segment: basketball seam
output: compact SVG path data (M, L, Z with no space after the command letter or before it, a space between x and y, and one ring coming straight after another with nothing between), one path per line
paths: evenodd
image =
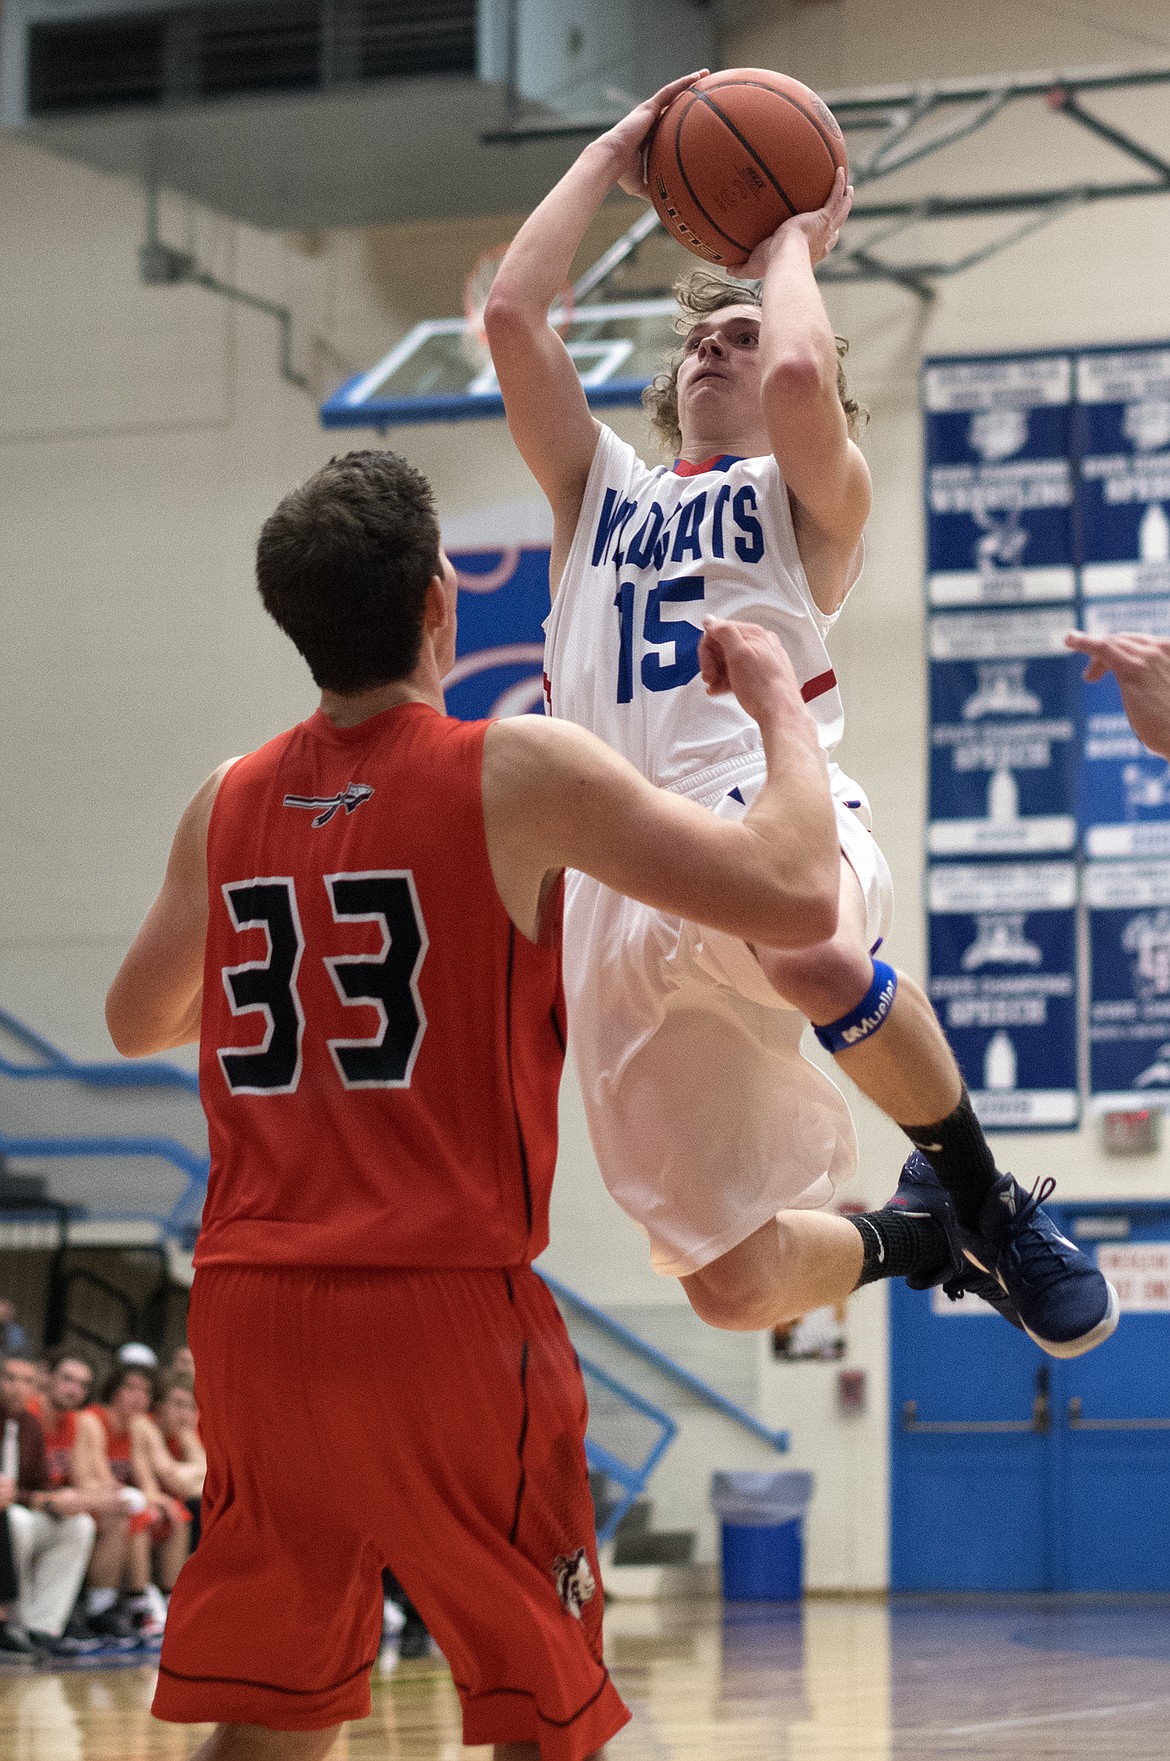
M746 256L750 255L751 248L724 231L707 211L699 199L688 177L682 161L679 145L682 124L694 103L684 109L677 120L674 147L674 159L681 179L695 207L717 234ZM692 100L698 101L699 94L691 93Z
M798 103L789 95L761 81L749 80L728 81L724 85L711 88L716 92L743 87L765 91L787 103L812 125L828 151L835 169L838 162L830 144L831 139L813 112ZM707 93L696 93L696 95L707 99ZM712 103L712 108L718 108Z
M704 94L699 94L702 99L750 155L754 162L764 174L789 209L789 218L799 212L788 194L770 169L760 158L751 144L722 109ZM798 105L792 105L802 116L806 114ZM756 89L768 90L772 89L757 84ZM739 82L745 85L752 82ZM775 93L780 98L783 94Z

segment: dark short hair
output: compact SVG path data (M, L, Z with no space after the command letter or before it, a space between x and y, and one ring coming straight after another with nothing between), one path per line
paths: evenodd
M180 1370L172 1370L167 1372L159 1379L156 1406L160 1405L175 1391L183 1391L194 1397L195 1391L194 1377L188 1372Z
M103 1382L100 1393L101 1401L105 1404L110 1403L129 1379L133 1377L142 1377L146 1382L149 1389L151 1407L157 1404L158 1378L154 1370L144 1364L128 1363L115 1363Z
M85 1350L67 1344L54 1347L45 1354L44 1361L50 1374L56 1371L63 1362L70 1361L77 1362L88 1371L92 1379L96 1380L97 1370L93 1361Z
M346 696L407 677L417 664L421 647L426 589L440 569L440 530L433 494L425 477L403 457L389 450L364 450L335 458L282 500L262 528L257 547L257 582L264 607L301 652L319 688Z

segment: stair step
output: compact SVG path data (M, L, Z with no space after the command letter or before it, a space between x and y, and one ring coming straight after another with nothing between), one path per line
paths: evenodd
M694 1531L661 1531L647 1530L624 1535L620 1526L615 1538L613 1560L615 1565L640 1565L685 1566L692 1564L696 1538Z

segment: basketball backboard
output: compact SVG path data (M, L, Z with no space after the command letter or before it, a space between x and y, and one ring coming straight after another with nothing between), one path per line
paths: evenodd
M410 423L495 418L503 415L503 403L491 361L474 324L463 317L419 322L375 367L346 381L320 408L321 421L326 428L371 427L379 430ZM672 297L633 299L578 308L571 316L551 314L575 362L591 407L637 405L643 390L679 341L671 325L677 309Z

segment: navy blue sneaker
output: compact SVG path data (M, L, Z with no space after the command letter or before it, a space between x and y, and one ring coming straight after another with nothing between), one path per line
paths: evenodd
M1045 1351L1058 1358L1074 1358L1098 1346L1116 1330L1120 1304L1115 1290L1086 1254L1061 1234L1041 1206L1056 1184L1051 1177L1038 1182L1028 1195L1009 1174L996 1181L983 1203L976 1231L959 1227L965 1257L970 1266L987 1275L1012 1302L1024 1331Z
M941 1284L949 1299L956 1302L968 1293L986 1302L1018 1330L1025 1330L1014 1304L999 1282L969 1260L964 1247L964 1235L954 1211L951 1198L926 1156L915 1148L904 1163L897 1190L884 1208L895 1208L907 1215L930 1215L942 1228L951 1252L951 1261L929 1277L908 1277L906 1281L911 1288L924 1289Z

